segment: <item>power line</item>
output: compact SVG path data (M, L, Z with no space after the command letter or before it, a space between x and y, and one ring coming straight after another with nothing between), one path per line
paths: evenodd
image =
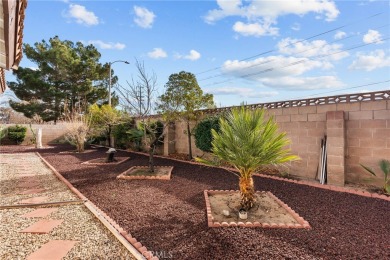
M380 42L386 41L390 39L390 38L383 38L385 39L380 39L380 40L369 43L357 45L340 50L339 51L324 55L318 55L313 57L312 56L310 60L308 59L304 59L290 63L286 65L279 67L273 67L254 73L246 74L239 77L241 78L246 78L265 73L279 69L283 69L284 68L293 66L309 61L321 58L323 58L340 53L350 50L351 50L364 47L370 45ZM206 87L212 85L216 85L228 82L235 80L236 79L228 79L223 81L206 84L204 87ZM248 68L244 68L242 69L246 69Z
M390 82L390 79L387 80L378 82L369 83L362 85L352 87L341 89L329 91L315 94L316 95L303 96L294 98L294 100L299 99L301 99L313 97L320 95L332 93L347 90L354 89L364 87L375 85L381 84L385 83Z
M293 43L291 43L282 47L288 47L295 44L309 40L317 37L323 35L333 32L360 22L363 21L370 19L383 14L385 12L381 12L374 14L364 18L357 20L353 22L349 23L343 25L320 33L315 35L310 36L302 40L297 41ZM277 49L273 49L266 51L240 60L239 61L239 62L249 60L270 53L277 51ZM194 75L200 75L209 72L217 70L222 68L222 66L220 66L197 73Z
M259 63L243 68L243 69L247 69L261 65L275 61L277 59L273 59ZM357 37L357 35L350 35L350 36L335 40L328 43L329 44L331 44L349 39L355 37ZM220 73L220 74L215 75L205 78L198 80L198 82L211 79L214 78L220 77L225 75L224 73ZM295 55L300 54L313 50L322 48L324 46L319 46L321 47L314 47L300 52L294 53ZM375 29L379 29L385 27L389 25L389 23L387 23L387 24L372 28ZM292 44L289 44L282 47L287 47L291 45ZM219 67L222 68L223 66ZM239 62L241 62L240 60Z

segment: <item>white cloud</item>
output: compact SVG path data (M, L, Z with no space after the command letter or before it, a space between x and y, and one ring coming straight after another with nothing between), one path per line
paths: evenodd
M297 76L316 68L324 68L329 65L323 62L312 60L305 58L277 56L270 56L266 57L261 57L254 60L248 61L229 60L224 63L222 70L225 74L237 77L241 77L253 80L260 80L265 77L278 78L276 77L291 76Z
M269 78L265 78L260 81L266 86L277 89L292 90L309 90L324 89L337 88L345 85L336 77L332 76L322 76L318 77L291 77Z
M151 28L153 23L156 16L153 12L148 10L147 8L136 6L133 7L135 14L134 22L139 26L143 28Z
M88 44L92 44L96 46L101 49L112 49L123 50L126 46L125 44L121 43L108 42L104 42L100 40L92 40L88 41Z
M275 91L256 91L255 89L249 88L228 87L220 87L222 88L205 89L205 92L208 93L215 95L236 95L241 97L252 98L260 98L276 96L279 93Z
M64 15L67 17L73 18L75 19L77 23L82 24L88 26L95 25L99 24L99 19L92 11L88 11L84 6L76 4L71 4L70 3L68 12Z
M222 0L216 0L219 8L217 9L210 10L204 18L204 21L211 24L226 17L233 16L241 17L247 19L247 23L236 23L235 27L241 27L242 30L237 31L239 32L244 31L244 35L259 36L259 33L253 33L254 27L258 27L257 30L268 28L272 28L274 31L278 29L270 26L276 24L278 17L292 14L300 16L313 12L323 17L328 21L334 21L340 13L333 0L308 0L304 1L300 0L292 0L275 3L275 1L266 1L250 0L246 1L240 0L232 0L228 1ZM269 33L261 35L275 35ZM251 33L248 33L248 29ZM250 30L249 25L251 25Z
M299 90L308 90L315 89L334 88L344 86L344 85L336 76L327 76L305 77L301 75L315 69L327 69L331 64L327 61L314 60L304 57L268 56L249 61L228 60L223 64L222 72L227 75L239 78L243 78L263 84L264 86L276 89Z
M183 55L176 53L175 56L176 59L187 59L193 61L198 60L201 56L201 54L195 50L190 50L190 53L187 55Z
M291 27L292 30L296 31L300 31L301 27L302 26L298 23L294 23Z
M382 36L378 31L374 30L369 30L363 37L363 42L368 44L376 42L376 44L384 43L381 40Z
M233 26L233 30L238 33L242 34L244 36L253 36L258 37L268 35L278 35L278 28L270 26L273 24L268 24L262 23L264 24L256 23L245 23L238 21Z
M156 59L165 58L167 57L167 53L161 48L154 48L153 51L147 53L150 58Z
M280 53L290 55L294 55L300 57L314 57L325 60L339 60L349 56L348 52L342 51L342 44L329 44L324 40L305 41L298 39L285 38L278 42L277 46Z
M362 53L358 53L357 55L357 59L349 66L349 69L356 70L363 70L370 71L381 68L390 66L390 58L388 54L386 54L384 50L379 49L366 54Z
M346 35L346 33L342 31L340 31L336 32L336 34L334 35L334 39L336 39L336 40L344 38Z

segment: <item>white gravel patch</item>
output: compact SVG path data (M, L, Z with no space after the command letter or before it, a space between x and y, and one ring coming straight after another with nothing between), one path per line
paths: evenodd
M0 209L0 259L24 259L50 240L68 240L79 241L68 253L64 259L135 259L133 255L125 248L105 226L83 205L63 205L61 206L55 206L58 210L45 217L35 218L26 218L21 216L37 209L39 207L6 209ZM17 205L18 201L29 198L41 196L46 196L50 198L45 202L75 201L80 199L70 191L39 158L35 153L24 153L22 154L1 154L0 167L0 194L1 200L0 205ZM55 228L48 234L18 233L41 219L64 220L61 224ZM22 174L34 174L44 191L37 194L28 194L24 195L18 194L18 191L27 189L18 187L20 180ZM28 164L27 168L22 166ZM28 179L32 177L24 177Z
M0 194L2 198L0 202L0 206L9 205L14 205L21 200L39 196L47 196L48 198L47 202L55 202L75 200L79 200L79 198L72 193L53 173L41 160L35 153L25 153L21 154L1 154L0 177ZM37 182L40 183L39 188L42 188L46 190L36 194L16 194L20 191L26 190L29 188L22 188L18 187L18 183L20 183L23 178L30 181L33 177L20 177L26 174L33 174L36 178ZM21 166L27 164L28 168Z

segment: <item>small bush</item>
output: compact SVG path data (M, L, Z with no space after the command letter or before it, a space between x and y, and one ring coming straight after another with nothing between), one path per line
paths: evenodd
M126 122L114 126L113 129L113 134L115 141L115 146L118 148L125 149L130 147L130 141L127 131L132 130L130 129L134 128L134 122Z
M217 116L213 116L204 119L198 123L194 130L195 140L195 146L205 152L211 152L212 144L211 146L212 138L211 129L215 129L218 132L220 128L219 125L219 117Z
M129 129L131 130L126 131L127 137L130 143L130 147L135 150L137 151L141 151L142 149L142 139L144 135L143 131L139 129L135 128Z
M17 144L21 144L24 140L26 136L26 134L27 128L23 126L17 125L13 126L10 126L8 129L8 138L13 141Z

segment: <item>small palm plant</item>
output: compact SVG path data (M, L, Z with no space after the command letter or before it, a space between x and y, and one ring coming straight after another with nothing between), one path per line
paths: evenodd
M224 162L229 164L238 170L239 184L241 199L241 208L248 210L253 207L255 200L255 195L254 184L252 174L263 165L275 164L279 164L298 159L300 157L290 154L290 150L285 148L290 142L285 133L279 133L277 124L272 117L267 120L264 119L264 110L260 109L256 110L250 110L243 107L233 109L225 117L220 118L220 128L219 132L212 130L213 141L212 142L212 151L214 155L220 159L222 163ZM197 159L199 161L211 164L211 162L201 159Z
M390 195L390 161L384 159L380 161L379 160L379 164L380 168L384 174L384 182L383 191L388 194ZM376 176L376 175L372 168L370 168L361 164L360 164L362 167L374 176Z

